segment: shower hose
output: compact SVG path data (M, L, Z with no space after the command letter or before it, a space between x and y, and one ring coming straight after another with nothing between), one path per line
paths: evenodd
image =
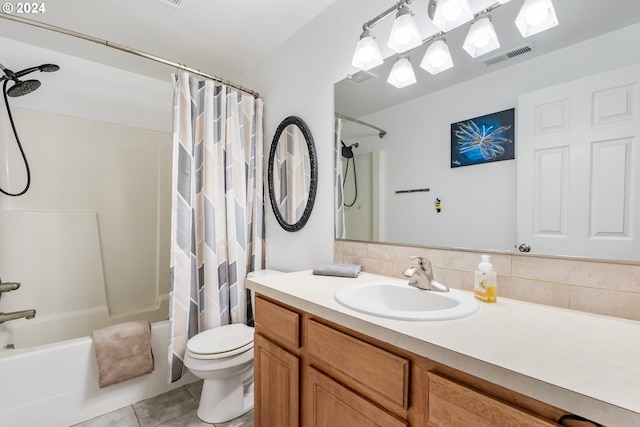
M10 123L19 149L21 154L24 161L25 166L27 175L27 181L25 186L23 190L16 193L12 193L4 190L0 188L0 193L13 197L20 196L26 193L30 186L31 180L31 175L29 166L26 155L24 151L17 132L11 111L10 106L8 101L6 88L7 86L8 80L5 80L3 86L3 91L4 99Z

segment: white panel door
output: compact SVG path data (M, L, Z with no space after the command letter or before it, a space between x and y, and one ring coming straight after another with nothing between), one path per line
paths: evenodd
M640 261L640 152L638 139L640 132L640 65L634 65L521 95L518 102L517 156L517 247L537 253Z

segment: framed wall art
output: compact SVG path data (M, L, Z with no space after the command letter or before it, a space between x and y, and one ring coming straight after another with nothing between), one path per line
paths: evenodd
M515 108L510 109L470 119L451 124L451 168L514 159L515 155L514 143L515 137Z

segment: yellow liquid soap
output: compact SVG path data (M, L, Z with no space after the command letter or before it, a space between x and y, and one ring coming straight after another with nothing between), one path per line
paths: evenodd
M493 286L489 286L491 287L487 287L485 292L486 292L485 302L494 303L497 301L497 287Z

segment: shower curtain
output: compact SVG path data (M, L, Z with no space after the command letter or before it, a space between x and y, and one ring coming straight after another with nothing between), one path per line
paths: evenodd
M334 176L335 192L334 190L335 234L335 238L340 239L346 238L345 219L343 192L342 159L341 140L342 120L338 118L335 119L334 146L334 161L335 165Z
M232 323L252 323L250 301L244 282L247 272L265 267L262 101L250 95L210 80L203 80L185 73L174 76L174 112L170 284L170 302L169 378L171 382L177 381L186 370L183 363L187 340L201 331Z

